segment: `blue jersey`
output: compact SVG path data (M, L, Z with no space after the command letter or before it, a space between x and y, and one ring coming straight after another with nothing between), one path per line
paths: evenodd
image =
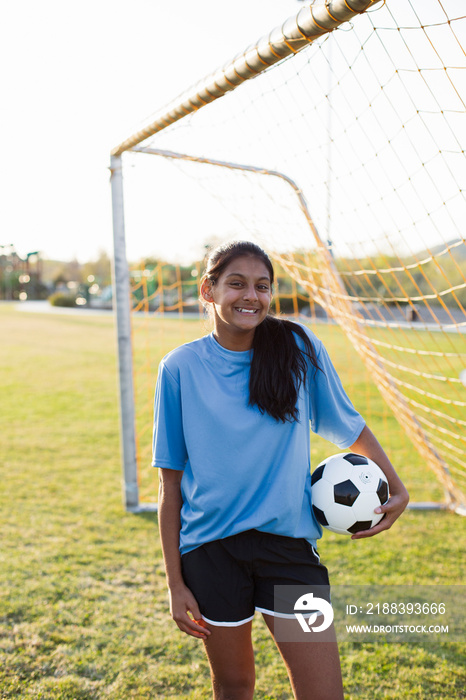
M203 544L251 529L308 540L313 546L323 532L314 517L311 504L310 461L310 426L313 431L341 448L349 447L356 441L364 426L364 421L347 396L323 344L309 329L305 328L313 344L321 371L310 366L305 387L301 386L298 399L299 421L281 423L249 403L249 379L252 351L237 352L226 349L217 342L212 334L181 346L168 354L160 363L155 394L155 413L152 466L184 471L181 481L182 496L180 550L183 554ZM298 345L303 348L303 341L295 334Z

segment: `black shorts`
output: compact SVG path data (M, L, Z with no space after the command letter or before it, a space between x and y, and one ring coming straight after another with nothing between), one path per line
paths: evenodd
M255 610L268 614L283 617L294 617L293 610L286 601L280 603L274 594L275 586L324 586L329 589L328 569L321 564L318 553L307 540L288 537L253 530L249 530L242 533L208 543L182 555L182 569L185 582L197 600L203 619L216 626L237 626L252 620Z

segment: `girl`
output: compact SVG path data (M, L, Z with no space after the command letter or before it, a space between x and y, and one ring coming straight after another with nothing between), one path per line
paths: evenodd
M211 252L201 286L201 297L213 319L213 333L173 350L161 362L156 386L153 465L160 468L159 521L172 616L182 632L203 639L211 669L214 700L252 700L255 675L251 628L255 609L261 612L273 637L274 633L274 586L279 585L328 585L327 569L320 563L315 545L322 532L314 518L310 498L310 429L341 447L371 458L385 471L390 487L390 500L378 509L385 516L374 528L353 535L353 539L372 536L391 527L407 505L408 494L385 453L347 397L323 345L306 327L269 315L275 273L266 252L251 242L234 242ZM288 670L294 697L300 700L339 700L343 695L338 649L333 632L332 641L306 643L275 640Z

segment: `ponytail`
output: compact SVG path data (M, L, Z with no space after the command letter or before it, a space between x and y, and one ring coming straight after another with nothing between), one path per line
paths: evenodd
M309 367L307 359L315 370L322 371L318 364L315 350L311 341L302 327L294 322L269 316L256 328L252 347L254 351L251 364L249 388L249 405L256 405L262 413L267 413L278 421L291 422L299 420L299 413L297 405L300 386L305 383ZM304 350L298 346L294 334L298 335L304 343Z

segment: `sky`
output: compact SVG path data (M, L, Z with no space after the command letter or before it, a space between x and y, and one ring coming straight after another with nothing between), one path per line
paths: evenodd
M20 255L39 250L47 258L84 261L96 259L102 249L111 254L112 244L111 204L108 166L110 150L132 132L148 116L299 10L303 5L297 0L238 0L232 3L215 0L104 0L1 0L0 59L3 70L0 78L2 143L0 177L0 246L13 244Z

